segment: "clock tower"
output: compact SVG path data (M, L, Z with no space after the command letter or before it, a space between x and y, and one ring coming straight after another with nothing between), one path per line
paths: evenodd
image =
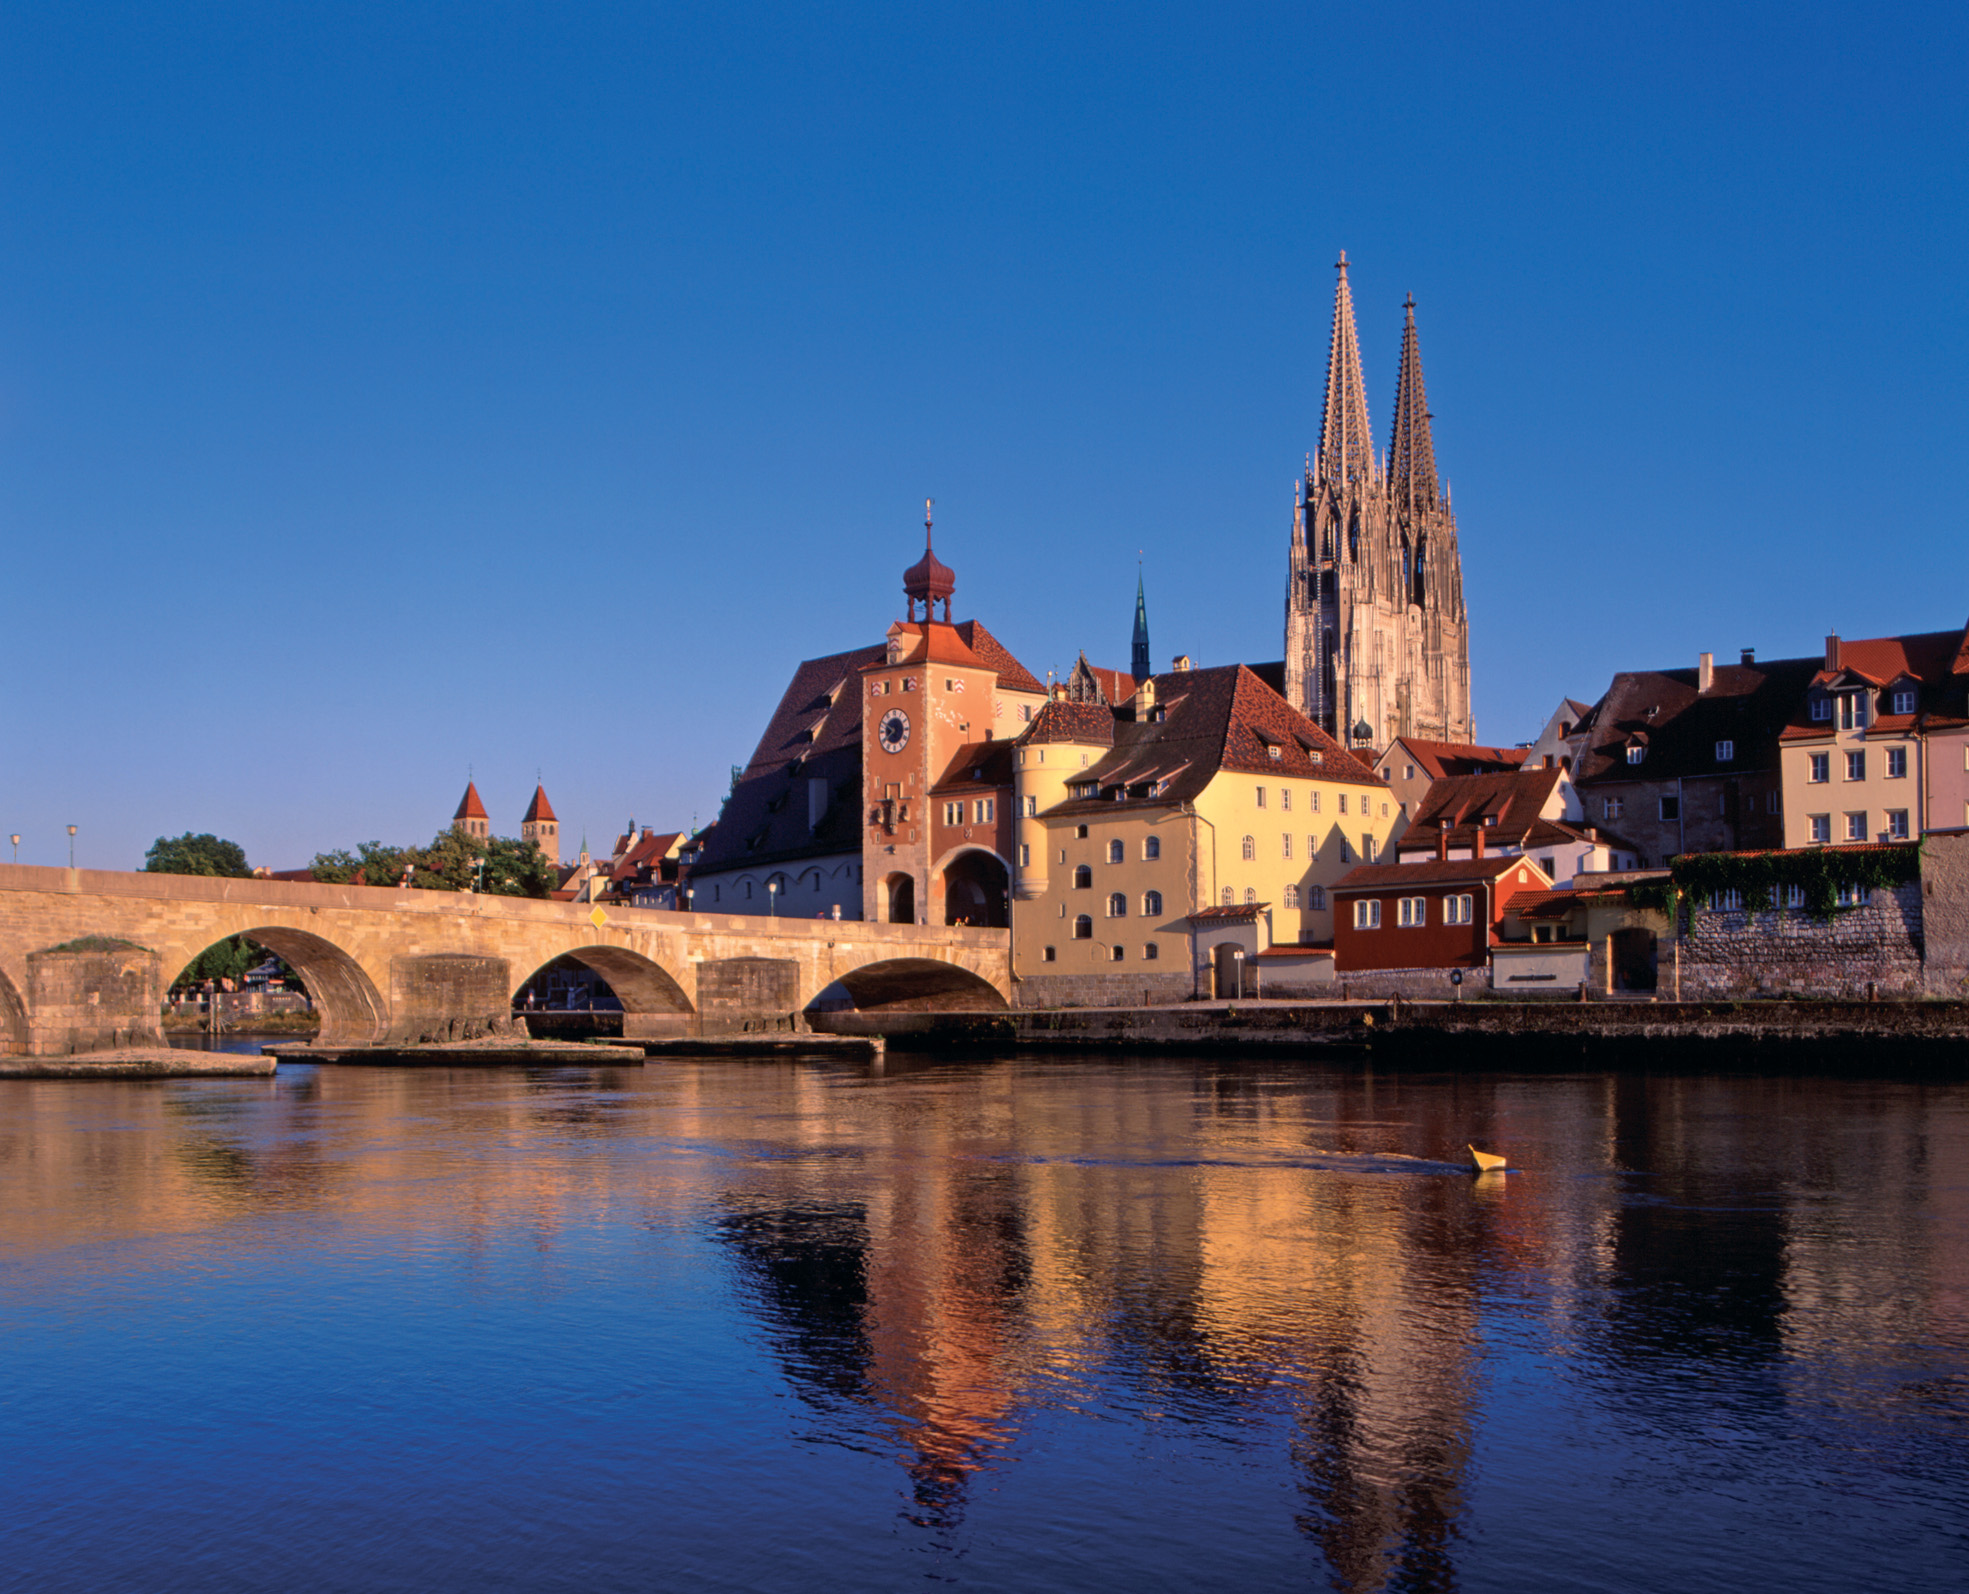
M925 555L903 575L908 617L890 627L884 660L863 667L863 918L892 923L944 923L943 881L935 872L942 825L931 793L971 746L993 740L999 680L997 669L980 657L950 616L956 575L934 555L927 503ZM975 806L978 798L955 799Z

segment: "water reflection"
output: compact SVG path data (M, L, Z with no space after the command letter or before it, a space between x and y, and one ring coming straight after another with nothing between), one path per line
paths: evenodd
M1006 1584L1075 1587L1046 1553L1143 1564L1151 1580L1218 1582L1233 1564L1274 1579L1297 1560L1345 1591L1560 1586L1589 1548L1611 1586L1785 1581L1836 1588L1865 1570L1848 1539L1893 1542L1896 1586L1945 1586L1943 1547L1965 1521L1959 1450L1969 1399L1969 1095L1953 1085L1692 1075L1432 1076L1215 1063L1126 1065L1030 1059L865 1071L796 1063L511 1072L284 1069L274 1079L160 1084L0 1083L0 1254L32 1299L153 1266L159 1236L231 1265L249 1224L291 1253L333 1259L355 1234L366 1265L430 1310L508 1313L507 1335L637 1328L612 1292L633 1278L649 1304L743 1350L801 1413L767 1452L731 1462L734 1492L761 1468L821 1491L880 1457L903 1531ZM805 1526L862 1585L921 1577L836 1503ZM652 1435L698 1416L675 1377L614 1367L607 1398L642 1403ZM551 1525L531 1519L526 1468L484 1484L550 1570ZM1466 1140L1507 1146L1520 1173L1474 1181L1448 1165ZM732 1373L727 1393L690 1393L748 1424L770 1397ZM633 1452L649 1479L714 1464L644 1441ZM1183 1516L1179 1565L1160 1558L1158 1512ZM90 1282L75 1285L62 1259L87 1255ZM1654 1525L1671 1510L1688 1530L1671 1542Z

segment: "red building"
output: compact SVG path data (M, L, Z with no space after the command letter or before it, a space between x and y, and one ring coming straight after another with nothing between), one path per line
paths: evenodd
M1551 879L1529 858L1488 856L1473 859L1362 866L1353 870L1335 887L1335 968L1339 974L1390 969L1485 967L1511 900L1522 892L1550 890Z

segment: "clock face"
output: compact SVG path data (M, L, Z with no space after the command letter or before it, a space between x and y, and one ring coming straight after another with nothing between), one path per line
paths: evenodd
M893 753L899 752L907 745L910 734L910 722L906 713L899 708L888 710L878 724L878 738L880 747L886 752Z

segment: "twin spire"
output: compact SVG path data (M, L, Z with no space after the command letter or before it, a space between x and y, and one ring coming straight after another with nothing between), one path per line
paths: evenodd
M1337 263L1338 279L1319 447L1312 475L1321 482L1369 481L1377 476L1347 262L1344 250ZM1413 295L1408 296L1391 441L1384 465L1398 503L1434 505L1438 496L1436 467L1414 315Z

